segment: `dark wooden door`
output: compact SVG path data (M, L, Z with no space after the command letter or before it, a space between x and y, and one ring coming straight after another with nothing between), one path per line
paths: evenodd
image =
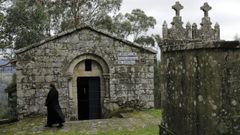
M101 117L101 113L100 96L100 78L98 77L80 77L77 79L78 97L78 119L81 120L94 119L98 119Z
M78 96L77 94L78 98L78 119L81 120L88 119L89 117L89 103L88 99L89 95L88 81L87 78L83 78L79 77L78 79L77 77L77 86L78 92L77 90Z

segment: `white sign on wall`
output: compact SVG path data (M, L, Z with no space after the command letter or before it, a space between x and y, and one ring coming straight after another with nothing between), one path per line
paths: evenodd
M119 52L117 56L118 64L123 64L132 65L136 63L137 57L137 53L133 52Z

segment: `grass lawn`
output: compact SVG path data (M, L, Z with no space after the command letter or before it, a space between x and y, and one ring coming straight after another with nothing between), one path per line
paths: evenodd
M46 122L46 118L42 117L26 118L22 120L15 123L0 125L0 135L26 135L30 134L43 135L158 135L158 125L161 120L161 111L156 109L152 109L148 110L140 111L137 112L125 113L123 118L100 119L96 120L74 121L66 121L64 128L60 129L56 128L43 128Z

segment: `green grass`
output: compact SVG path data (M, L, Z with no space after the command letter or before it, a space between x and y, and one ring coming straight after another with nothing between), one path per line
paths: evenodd
M124 130L115 132L117 131L111 131L103 133L99 133L99 135L157 135L158 133L158 128L154 127L148 127L144 128L138 128L133 131L128 131Z
M66 123L64 129L50 128L44 128L43 126L46 122L46 117L41 117L25 118L25 119L15 123L9 124L0 125L0 135L4 134L5 135L28 135L32 134L41 135L158 135L158 125L161 119L161 111L156 109L152 109L148 110L140 111L135 111L130 113L126 113L126 118L117 118L102 120L91 121L69 122ZM99 122L101 124L95 124Z
M148 110L145 110L144 113L148 114L156 118L161 118L162 117L162 113L161 110L157 109L152 109Z
M89 133L83 133L75 131L71 131L65 132L59 131L57 130L49 132L48 130L48 132L34 133L37 135L56 135L54 134L59 135L157 135L158 133L158 129L153 127L148 127L150 128L140 128L133 131L122 130L120 131L112 131L114 130L103 132L99 132L95 134ZM5 134L8 135L12 135L10 134Z

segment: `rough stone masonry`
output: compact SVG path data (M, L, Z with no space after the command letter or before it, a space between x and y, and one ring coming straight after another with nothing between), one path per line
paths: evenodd
M50 83L55 83L60 95L59 100L65 114L68 119L78 119L79 111L81 111L78 100L82 100L78 96L79 86L78 78L81 77L100 77L100 101L90 104L89 109L92 106L96 107L96 103L100 102L100 117L106 117L113 113L126 108L132 108L136 109L149 108L153 107L154 103L154 97L153 93L154 85L154 61L156 58L156 51L150 48L145 48L137 44L125 40L88 26L83 26L78 28L64 32L51 38L21 49L17 51L17 67L16 71L17 77L17 89L18 105L17 107L19 118L34 114L46 114L46 109L44 104Z
M202 20L200 29L198 29L196 24L187 23L186 28L182 26L183 22L181 20L180 11L184 7L178 2L172 7L176 11L176 15L173 19L172 26L169 30L165 21L163 25L163 43L160 45L162 53L161 70L161 82L163 117L163 121L161 127L161 135L240 135L240 45L238 41L220 41L220 29L217 23L212 29L210 18L207 14L211 8L206 2L201 8L204 12L204 16Z

